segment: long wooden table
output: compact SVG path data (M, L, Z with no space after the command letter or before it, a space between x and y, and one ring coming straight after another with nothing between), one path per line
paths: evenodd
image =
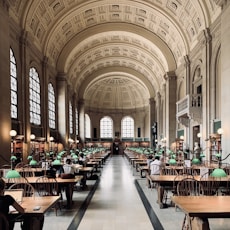
M43 230L44 214L60 200L60 196L48 196L46 197L23 197L23 199L21 205L25 210L25 213L21 214L20 214L16 212L10 213L16 217L21 215L24 220L26 220L26 227L25 225L23 229L37 230Z
M162 208L164 207L163 200L164 191L165 187L172 188L176 186L178 182L184 178L186 178L182 175L150 175L150 180L151 178L152 182L157 184L158 198L158 203L161 209ZM230 176L227 177L219 178L221 187L226 187L227 185L228 180L230 180ZM194 179L199 180L200 180L200 176L194 176ZM210 178L206 178L205 180L211 180Z
M74 185L80 181L84 177L80 175L79 176L75 176L75 178L65 179L63 179L59 177L56 178L56 180L59 185L60 186L65 188L65 192L67 201L67 206L70 208L73 202L72 197L73 195ZM27 181L34 186L35 190L36 189L37 179L40 177L26 177ZM12 184L7 181L7 179L6 178L6 183L7 185Z
M190 228L193 229L206 230L210 229L209 227L208 218L230 218L230 196L173 196L171 199L182 211L190 217L194 217L199 218L198 220L194 218L190 218Z

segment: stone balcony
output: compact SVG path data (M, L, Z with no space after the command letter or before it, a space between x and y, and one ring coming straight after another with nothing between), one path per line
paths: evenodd
M200 94L194 94L190 95L187 95L182 99L176 103L176 113L177 121L182 124L186 126L190 125L189 124L189 120L197 121L198 123L202 123L202 95Z

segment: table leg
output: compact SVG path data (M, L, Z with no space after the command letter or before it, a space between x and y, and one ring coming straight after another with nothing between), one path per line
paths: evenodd
M190 221L190 229L208 230L210 230L209 223L207 218L191 217L189 217Z
M44 221L44 215L38 215L34 216L25 216L24 219L23 223L22 230L29 230L27 229L34 230L41 230L43 229Z
M158 202L159 206L161 209L164 208L163 200L164 192L164 188L162 186L158 185L157 187L158 197Z
M72 206L73 200L72 198L73 196L74 185L72 184L68 184L70 185L65 186L65 191L67 202L67 208L70 208Z

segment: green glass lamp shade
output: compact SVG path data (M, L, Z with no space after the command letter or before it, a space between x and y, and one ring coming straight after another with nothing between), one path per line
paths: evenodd
M72 157L73 159L77 159L79 157L77 155L73 155Z
M226 172L222 169L221 168L218 168L214 169L214 170L211 174L211 176L216 177L226 177L227 176Z
M218 159L219 157L220 159L221 155L220 153L216 153L215 155Z
M175 159L171 158L169 161L169 164L172 165L176 165L177 163Z
M34 158L32 156L28 156L27 158L28 160L32 160Z
M29 164L29 165L33 166L37 165L37 161L33 159L32 159Z
M61 161L59 159L55 159L52 164L55 165L61 165Z
M62 158L59 154L57 157L58 161L59 160Z
M6 178L9 179L15 178L19 178L22 176L19 174L20 173L15 170L9 170L6 175Z
M16 156L11 156L10 160L13 161L15 161L17 159Z
M197 158L193 158L192 163L192 164L196 164L196 165L201 163L199 159Z
M202 157L205 157L205 155L206 154L202 153L201 152L200 157L204 158Z

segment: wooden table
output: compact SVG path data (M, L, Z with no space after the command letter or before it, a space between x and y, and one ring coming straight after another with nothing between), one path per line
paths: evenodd
M191 218L190 227L192 229L206 230L210 229L209 227L208 218L230 218L230 196L173 196L171 199L182 211L190 217L197 217L199 219L198 220L194 218L194 219Z
M69 207L71 206L73 202L72 197L73 195L74 185L80 181L84 177L80 175L79 176L75 176L75 178L67 179L63 179L59 177L56 178L56 180L59 186L65 188L65 192L67 201L67 206ZM27 181L34 186L35 190L36 189L37 179L40 177L26 177ZM6 179L6 184L8 185L11 184L7 182L7 180Z
M186 178L185 177L178 175L150 175L151 181L158 184L157 188L158 194L158 201L160 208L162 208L164 207L163 203L163 199L164 189L166 187L170 187L172 188L176 186L178 182L184 178ZM220 185L221 187L225 187L227 186L227 182L230 178L230 176L226 177L224 177L219 179L220 181ZM194 179L199 180L200 180L200 176L194 176ZM208 180L209 180L209 178L205 179Z
M23 219L26 220L26 226L24 226L24 229L37 230L43 230L44 214L60 200L60 196L49 196L45 197L23 197L23 199L21 205L25 210L25 213L21 214L16 213L18 212L12 213L10 214L15 216L22 215ZM34 210L36 206L40 208L38 210Z

